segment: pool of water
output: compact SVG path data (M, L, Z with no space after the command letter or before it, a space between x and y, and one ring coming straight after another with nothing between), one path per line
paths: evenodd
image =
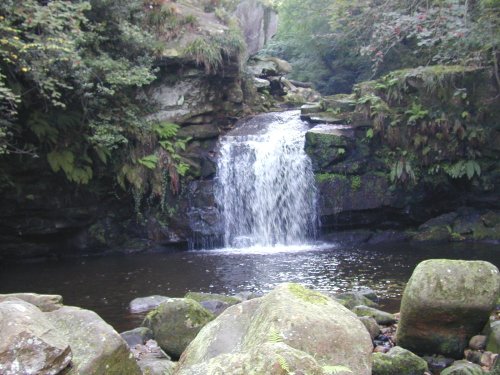
M30 264L0 264L0 293L27 292L62 294L66 305L74 305L93 310L120 332L140 325L143 316L128 312L128 302L137 297L158 294L173 297L182 297L187 291L196 291L231 294L242 291L265 292L282 282L298 282L319 290L335 292L345 291L361 286L368 286L375 290L380 297L382 307L389 311L397 312L404 287L414 268L420 261L431 258L476 259L487 260L500 267L500 249L498 245L460 243L434 246L416 246L408 244L395 244L379 246L347 247L336 244L321 244L288 248L252 248L127 255L116 255L94 258L82 258Z

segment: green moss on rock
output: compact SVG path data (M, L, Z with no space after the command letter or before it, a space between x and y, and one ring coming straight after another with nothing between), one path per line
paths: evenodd
M236 297L228 296L220 294L216 294L196 292L188 292L184 297L184 298L188 298L196 301L202 303L200 302L209 301L220 301L226 303L230 305L233 305L241 302L241 299L240 299Z
M401 305L401 319L398 326L397 337L398 344L418 354L440 354L456 358L461 358L470 338L481 331L488 319L500 290L499 270L489 262L438 259L421 262L415 269L405 289Z
M168 354L174 358L179 358L182 353L187 346L207 323L214 319L214 315L193 299L185 298L173 298L164 302L155 309L150 312L143 321L142 325L152 330L155 339L160 347Z
M289 284L289 289L292 293L295 296L306 302L314 304L326 304L330 299L326 296L318 292L316 292L306 288L299 284Z
M386 353L373 353L373 364L372 375L422 375L429 369L426 361L406 349L396 346Z

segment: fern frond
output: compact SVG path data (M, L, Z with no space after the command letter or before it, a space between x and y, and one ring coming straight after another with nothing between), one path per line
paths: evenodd
M286 360L282 355L278 354L276 354L276 356L278 360L278 362L282 370L286 372L286 374L290 374L291 372L290 368Z
M283 335L274 327L273 326L270 330L269 334L268 339L270 342L275 343L283 342Z
M352 373L352 372L348 367L341 365L334 365L336 366L329 365L325 365L327 366L323 366L322 369L326 375L332 375L339 374L343 372L347 372Z

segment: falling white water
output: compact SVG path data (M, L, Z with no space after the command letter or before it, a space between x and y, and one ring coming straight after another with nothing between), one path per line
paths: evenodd
M316 222L316 189L310 160L304 151L305 133L308 129L307 125L300 120L298 110L288 112L260 115L237 126L237 128L222 138L217 168L216 198L222 214L224 230L224 246L229 247L275 246L304 244L315 236Z

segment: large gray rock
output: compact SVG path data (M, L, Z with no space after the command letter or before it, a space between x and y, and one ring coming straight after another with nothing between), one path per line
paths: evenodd
M33 293L14 293L12 294L0 294L0 302L8 300L19 299L27 302L39 308L43 312L53 311L62 307L63 300L61 295L44 295Z
M183 351L203 327L214 318L214 315L194 300L187 298L171 298L164 302L148 314L144 320L143 326L150 328L153 332L154 337L160 346L166 353L174 358L179 358Z
M157 295L152 295L154 296L141 297L133 299L130 303L129 306L130 311L134 313L149 311L155 308L165 301L169 299L169 297Z
M479 333L489 318L490 313L493 309L500 290L500 281L498 269L490 263L482 261L469 261L436 259L422 262L415 269L405 289L401 305L401 319L398 327L397 336L397 344L419 354L440 354L456 358L461 358L470 338Z
M45 313L45 315L57 329L68 340L73 353L72 368L64 375L86 375L115 374L140 375L141 372L126 343L114 329L92 311L73 307L66 306L52 312Z
M263 48L266 43L277 33L278 17L276 12L270 8L264 5L259 0L244 0L239 3L234 14L238 18L244 37L247 47L247 52L249 55L253 55Z
M68 341L64 336L58 332L54 326L38 308L31 304L24 301L11 299L0 303L0 374L5 375L32 374L57 374L68 366L71 360L72 356Z
M386 353L373 353L373 366L372 375L423 375L428 369L427 362L423 359L403 348L396 346Z
M330 298L296 284L282 284L265 296L247 301L231 307L202 329L181 357L177 374L181 375L238 374L281 374L284 370L315 374L324 374L323 370L336 366L345 366L358 375L371 375L371 358L372 344L369 334L364 326L354 314ZM344 370L338 374L348 374Z

